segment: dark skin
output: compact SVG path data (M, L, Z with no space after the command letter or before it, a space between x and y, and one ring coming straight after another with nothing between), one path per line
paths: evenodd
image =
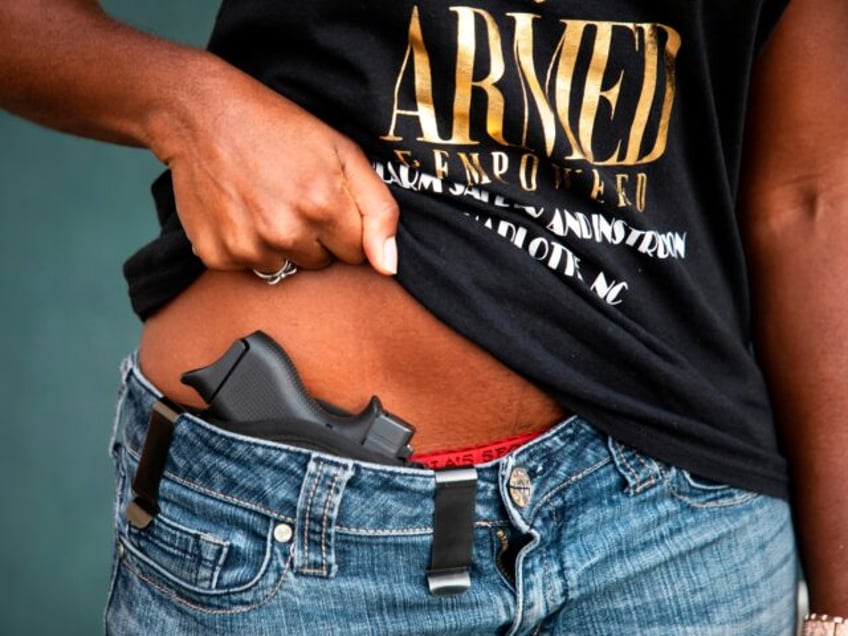
M779 417L780 430L790 462L796 523L813 611L848 617L848 456L848 302L848 137L848 76L843 42L848 34L848 4L841 0L793 0L757 67L749 124L742 205L742 219L751 271L759 350Z
M53 128L108 141L148 147L173 170L180 217L201 259L212 270L276 269L285 257L307 268L320 268L335 260L355 264L367 261L379 274L395 271L394 237L398 211L387 189L374 175L362 152L350 141L289 101L209 54L159 40L111 21L91 0L4 0L0 5L0 106ZM751 268L758 350L769 380L792 473L793 502L813 611L848 616L848 490L843 483L848 472L848 319L845 312L848 289L848 78L843 42L848 32L848 4L843 0L793 0L756 68L739 215ZM284 183L274 177L282 170L290 176Z

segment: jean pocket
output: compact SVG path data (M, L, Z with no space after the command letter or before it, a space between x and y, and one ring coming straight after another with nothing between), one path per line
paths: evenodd
M741 505L752 501L758 497L758 493L753 492L697 476L686 470L678 468L672 468L667 483L672 494L675 498L688 505L697 508L706 508L725 507Z
M142 529L137 529L130 524L127 528L127 546L150 564L180 583L190 588L200 590L213 590L217 588L219 576L224 565L227 554L231 546L231 542L217 537L209 533L188 527L171 520L163 514L158 514L148 526Z
M290 546L273 540L275 519L266 514L236 504L165 477L160 484L159 501L160 511L146 527L138 528L129 523L123 510L118 518L121 564L144 584L175 600L197 609L215 612L247 610L268 600L276 593L285 577L291 557ZM125 491L123 501L131 501L131 493Z

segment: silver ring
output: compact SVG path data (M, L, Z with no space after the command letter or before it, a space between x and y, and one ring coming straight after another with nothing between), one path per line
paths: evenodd
M262 272L256 269L252 269L253 273L270 285L275 285L281 281L297 272L298 270L297 266L290 260L286 259L280 269L271 273Z

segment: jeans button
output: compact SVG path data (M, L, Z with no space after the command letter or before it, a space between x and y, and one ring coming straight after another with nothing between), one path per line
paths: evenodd
M508 482L508 488L510 496L514 504L520 508L524 508L529 504L532 493L532 485L528 471L522 467L514 467L510 474Z
M287 543L292 540L293 535L293 531L292 527L288 524L284 523L277 524L274 529L273 534L275 541L282 543Z

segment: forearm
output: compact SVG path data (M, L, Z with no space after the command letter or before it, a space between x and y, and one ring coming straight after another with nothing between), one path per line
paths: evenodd
M112 20L92 0L4 0L0 5L0 107L47 126L72 133L118 143L157 148L157 143L168 134L163 128L177 126L211 79L225 65L205 52L158 39Z
M842 0L792 0L759 63L753 85L740 213L751 270L756 346L767 375L783 443L790 465L794 511L804 569L811 595L811 611L848 616L848 447L848 194L848 144L845 137L848 76L844 72L844 35L848 20L848 5Z
M786 211L772 210L770 215L761 215L748 228L749 248L754 286L755 322L759 352L767 373L779 419L781 434L790 461L794 508L805 573L811 594L811 607L816 611L848 617L848 489L845 485L848 468L848 313L848 191L823 193L817 198L800 197L800 207L790 208L793 197L776 198L770 207L787 206Z

